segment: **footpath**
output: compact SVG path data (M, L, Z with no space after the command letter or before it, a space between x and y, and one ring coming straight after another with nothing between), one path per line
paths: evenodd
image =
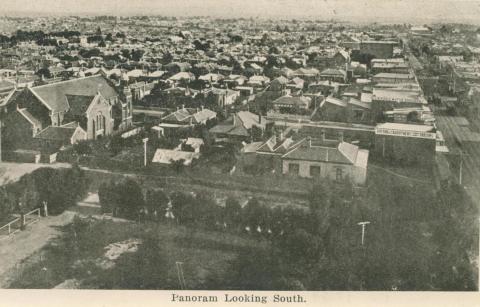
M27 258L46 245L49 241L57 236L61 233L59 227L70 223L75 215L75 212L70 211L67 211L57 216L42 217L35 223L28 225L24 231L21 231L9 236L0 236L0 288L7 287L16 270L16 266L23 260Z

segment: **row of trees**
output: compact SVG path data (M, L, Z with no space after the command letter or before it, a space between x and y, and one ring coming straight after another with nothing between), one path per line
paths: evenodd
M99 188L99 196L102 207L105 212L112 212L117 216L133 219L146 218L162 219L167 217L167 212L172 213L169 217L173 218L180 224L210 229L224 229L236 232L247 232L261 234L268 236L273 235L280 235L291 232L295 229L299 228L311 233L318 233L320 230L319 225L325 224L321 220L327 213L317 214L311 214L307 208L281 207L269 207L260 203L258 199L252 197L243 207L238 200L232 197L227 198L224 207L218 205L214 197L209 192L187 193L176 191L169 195L161 190L148 190L144 192L136 181L132 179L128 179L118 182L111 181L102 184ZM338 220L344 207L338 193L330 193L320 196L316 191L312 197L312 208L322 208L326 206L335 211L328 214L336 215ZM348 191L347 198L351 193L351 186L347 185L341 188ZM315 190L321 192L330 188L322 187ZM321 187L327 184L334 188L334 184L322 183ZM334 189L339 192L339 187Z
M323 181L317 183L309 196L309 208L271 207L263 205L259 200L252 198L242 206L236 198L228 197L224 207L218 206L213 196L206 192L196 193L175 192L168 195L164 191L150 190L143 194L136 181L128 180L123 182L106 184L100 190L100 199L103 207L129 218L150 218L159 220L171 218L192 230L200 228L251 235L268 244L243 249L223 274L210 279L209 289L308 290L474 290L476 286L471 261L478 253L478 211L461 187L455 184L448 184L438 193L426 193L423 188L399 185L390 191L374 190L368 200L354 195L353 187L350 183L339 184ZM356 224L361 221L370 221L363 246L361 242L361 227Z
M88 183L84 173L77 165L71 168L65 169L41 168L34 171L30 174L24 175L19 181L0 187L0 216L5 217L11 214L18 214L25 213L33 209L41 207L44 201L48 204L49 214L54 215L60 214L66 209L74 205L80 198L84 196L88 188Z

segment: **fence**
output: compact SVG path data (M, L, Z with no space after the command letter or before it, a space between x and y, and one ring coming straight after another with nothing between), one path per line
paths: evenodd
M23 222L25 226L36 222L39 220L40 216L40 208L37 208L23 215Z
M10 235L20 231L21 225L20 217L15 219L2 227L0 227L0 235Z
M11 235L21 230L22 224L22 217L18 217L13 220L0 228L0 236L3 235ZM23 215L23 226L28 226L26 225L32 224L38 221L40 217L40 208L37 208Z

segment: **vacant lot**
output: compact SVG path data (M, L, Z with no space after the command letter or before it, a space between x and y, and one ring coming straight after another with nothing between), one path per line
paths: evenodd
M11 284L9 288L52 288L58 285L62 287L75 287L93 289L180 289L175 262L182 262L186 289L205 289L209 282L224 271L230 260L245 248L261 247L263 243L252 239L223 233L197 230L193 231L173 224L140 224L128 222L123 223L85 219L75 221L71 224L62 228L63 234L39 252L28 259ZM137 252L124 253L114 261L108 260L105 255L109 244L126 241L131 239L137 239L143 241ZM149 245L142 249L141 245Z

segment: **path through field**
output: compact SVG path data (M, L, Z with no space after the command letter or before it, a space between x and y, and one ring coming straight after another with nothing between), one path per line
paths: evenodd
M70 164L64 163L47 164L37 163L39 164L31 163L18 163L0 162L0 185L3 185L7 183L16 181L24 175L30 173L39 168L45 167L56 168L65 168L70 167Z
M8 285L15 272L16 265L45 246L52 238L54 238L60 234L59 226L64 226L72 221L75 213L70 211L66 211L58 216L41 217L40 220L33 224L27 226L26 230L22 231L10 236L0 236L0 288L6 288Z

